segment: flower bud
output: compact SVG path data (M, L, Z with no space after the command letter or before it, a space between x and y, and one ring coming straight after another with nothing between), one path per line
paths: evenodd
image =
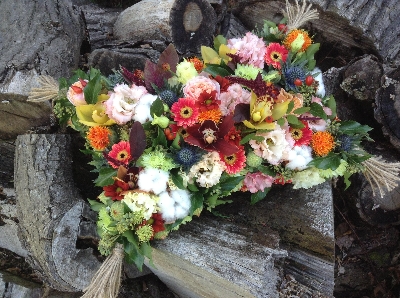
M159 117L154 114L153 117L154 118L152 122L150 123L153 125L158 125L163 129L168 127L170 120L165 116L159 116Z

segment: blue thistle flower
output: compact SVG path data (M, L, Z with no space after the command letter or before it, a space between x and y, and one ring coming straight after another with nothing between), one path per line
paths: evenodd
M176 152L174 158L175 162L182 166L184 170L188 170L195 164L201 160L202 154L203 156L202 151L198 149L199 148L192 146L188 145L181 148L181 149Z
M300 79L303 83L306 77L306 72L304 68L298 65L291 65L290 63L286 63L282 68L282 73L285 80L286 86L289 89L298 92L298 90L294 82L296 79Z
M351 150L353 141L353 138L348 135L340 135L338 138L339 143L340 141L340 149L346 152L349 152Z
M165 103L166 103L170 109L172 105L173 105L173 103L177 102L179 98L178 97L173 91L169 90L164 90L159 93L159 94L160 99Z

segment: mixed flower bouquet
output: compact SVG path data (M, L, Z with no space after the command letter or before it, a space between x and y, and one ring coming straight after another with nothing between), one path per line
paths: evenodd
M143 71L123 68L106 77L93 67L88 73L78 70L71 79L61 79L54 103L54 112L62 125L67 125L80 132L87 142L84 152L93 157L90 163L98 174L95 184L104 189L96 200L88 200L98 215L99 251L104 255L109 255L118 242L128 260L134 262L140 270L146 257L151 261L151 239L164 239L172 231L201 213L204 208L211 211L217 206L232 202L234 192L250 192L253 204L264 198L274 184L290 184L295 188L310 188L332 178L343 176L348 187L350 174L361 172L381 190L382 183L390 189L397 183L396 170L390 175L386 170L387 166L362 149L361 142L369 139L368 133L372 128L353 121L341 121L337 116L335 99L325 93L321 72L316 66L314 55L319 48L307 31L298 28L305 22L318 16L316 11L306 7L303 0L303 8L287 5L286 18L278 24L266 20L262 29L246 33L244 37L226 40L223 36L216 36L213 48L205 46L201 47L201 57L188 57L181 61L173 45L169 45L161 55L157 64L147 60ZM44 87L31 100L50 99Z
M348 184L350 175L363 170L363 162L371 157L360 146L361 141L369 139L368 132L371 128L353 121L342 121L337 117L335 98L325 95L321 72L316 66L314 56L320 45L313 42L308 32L283 23L277 24L266 21L262 30L248 33L241 38L226 39L220 35L215 38L214 48L202 46L201 57L186 58L181 61L173 45L168 46L156 64L147 60L144 69L131 72L124 67L107 77L92 67L88 73L78 70L71 79L61 79L60 90L67 91L55 103L54 110L61 123L68 125L81 133L86 140L85 153L92 155L91 164L99 175L94 184L104 189L96 200L89 200L92 208L98 212L99 251L104 255L109 255L117 242L123 244L127 257L141 269L145 257L151 258L150 240L163 238L195 215L199 216L204 208L211 211L217 206L231 202L233 192L250 191L252 204L263 199L274 184L292 184L294 188L309 188L335 177L343 176Z

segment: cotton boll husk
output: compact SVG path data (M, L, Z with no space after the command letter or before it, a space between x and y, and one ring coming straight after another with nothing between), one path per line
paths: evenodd
M314 74L318 73L318 74L315 78L316 82L317 80L319 84L318 89L316 93L316 95L320 96L322 98L324 97L326 93L324 84L323 80L322 71L317 67L315 67L312 71L311 73Z
M140 189L147 192L152 192L157 195L166 190L167 186L167 183L169 179L169 175L168 172L158 169L150 168L146 168L146 169L140 172L139 174L138 183L139 189Z

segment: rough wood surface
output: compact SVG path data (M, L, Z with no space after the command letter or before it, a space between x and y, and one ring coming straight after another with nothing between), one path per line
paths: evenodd
M125 41L136 42L150 40L160 40L168 44L172 42L180 54L195 53L200 53L200 45L211 45L216 27L216 15L214 10L208 1L202 0L166 0L161 2L154 0L143 0L122 12L115 22L114 29L114 34L117 39L121 41Z
M31 135L22 135L17 138L15 166L15 185L20 233L22 239L29 253L27 260L33 268L37 270L48 285L60 291L78 291L88 284L93 273L97 270L99 263L93 255L91 249L79 250L75 249L76 236L80 221L83 205L80 195L72 180L71 156L69 151L70 139L67 135Z

